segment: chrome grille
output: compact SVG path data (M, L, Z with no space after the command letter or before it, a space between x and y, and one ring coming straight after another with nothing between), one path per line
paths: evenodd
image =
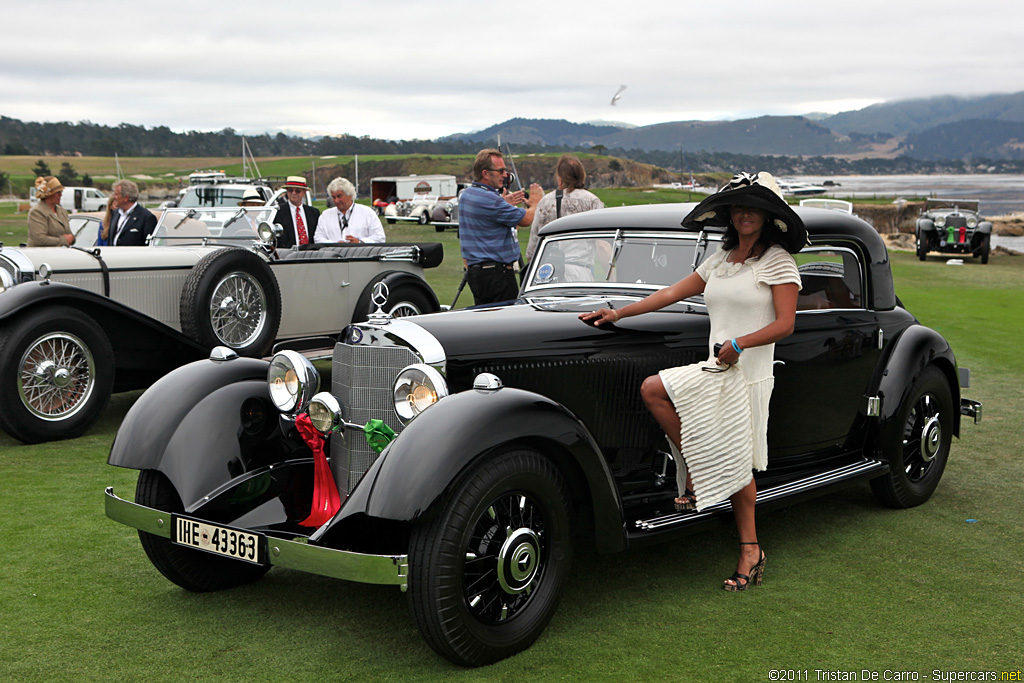
M11 277L16 283L19 274L13 263L10 262L6 259L0 257L0 269L6 270Z
M332 376L332 394L342 403L345 421L363 425L370 419L381 420L399 434L402 425L394 409L392 397L392 385L397 374L402 368L421 361L409 348L337 344L334 349ZM344 439L332 438L331 450L332 468L337 484L349 493L378 455L370 447L362 434L350 429L344 433Z
M180 295L191 272L190 268L141 272L111 272L110 297L180 331Z
M33 263L19 251L15 250L9 250L4 253L1 245L0 247L0 264L0 268L6 271L11 277L15 284L22 282L32 281L34 278L35 267Z

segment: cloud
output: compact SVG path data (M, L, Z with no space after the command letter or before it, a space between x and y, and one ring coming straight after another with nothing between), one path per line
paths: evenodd
M486 6L464 0L377 3L311 0L297 6L259 0L240 5L185 0L165 9L111 0L86 3L55 0L44 17L37 6L23 3L4 9L8 32L0 48L0 114L31 121L85 120L111 125L123 122L185 130L298 128L390 138L430 138L484 127L517 116L581 121L613 117L633 124L841 110L865 103L948 94L972 95L1015 91L1024 80L1024 53L1020 52L1016 4L1001 0L973 4L936 0L926 6L880 0L764 3L751 0L695 5L665 0L643 0L613 7L580 1ZM608 100L619 84L629 84L628 94L612 110ZM40 41L39 29L44 28L53 39Z

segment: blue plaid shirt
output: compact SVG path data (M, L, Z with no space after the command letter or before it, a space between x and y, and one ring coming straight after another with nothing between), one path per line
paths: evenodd
M520 248L515 229L526 214L526 210L507 203L495 188L475 181L459 195L459 236L462 256L471 265L487 261L506 263L516 262L520 255Z

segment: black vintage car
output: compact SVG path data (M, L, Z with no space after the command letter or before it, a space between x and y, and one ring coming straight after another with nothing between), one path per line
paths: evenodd
M979 210L979 201L970 199L927 199L915 226L916 253L920 261L925 261L929 252L975 257L979 257L982 264L988 264L991 247L992 223L981 216Z
M657 370L708 358L709 319L700 298L598 329L580 321L577 314L603 306L620 307L688 274L719 247L721 234L680 229L688 204L604 209L567 217L546 226L538 255L525 274L520 300L501 305L395 320L381 314L347 328L334 350L330 392L319 392L317 371L298 352L280 352L270 361L235 357L225 350L169 374L142 396L128 414L111 449L109 464L140 470L134 504L106 489L107 516L139 529L142 546L159 572L188 591L218 590L253 581L276 565L354 581L397 585L407 592L413 617L431 647L456 663L479 666L528 648L550 620L568 576L574 543L584 539L607 553L691 534L732 515L728 501L697 511L675 512L676 483L667 441L640 401L639 383ZM776 345L776 384L770 408L769 470L757 474L759 507L767 509L866 479L884 504L904 508L926 502L940 480L963 414L980 419L981 405L959 396L965 377L945 339L916 320L896 299L885 245L872 227L852 216L820 209L799 209L813 243L796 256L803 280L794 335ZM311 527L300 524L324 505L323 484L332 478L340 492L341 506ZM317 442L306 426L306 414L327 441L331 471L315 487Z

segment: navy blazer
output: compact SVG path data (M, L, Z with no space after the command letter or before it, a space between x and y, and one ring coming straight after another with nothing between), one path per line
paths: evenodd
M115 240L110 243L116 246L145 246L147 237L155 230L157 220L154 214L140 204L128 215L123 225L118 223Z
M275 215L273 222L282 226L283 230L277 241L277 247L282 248L294 247L297 243L296 233L293 218L295 207L290 202L286 202ZM320 214L319 209L303 204L305 226L310 244L314 243L314 236Z

